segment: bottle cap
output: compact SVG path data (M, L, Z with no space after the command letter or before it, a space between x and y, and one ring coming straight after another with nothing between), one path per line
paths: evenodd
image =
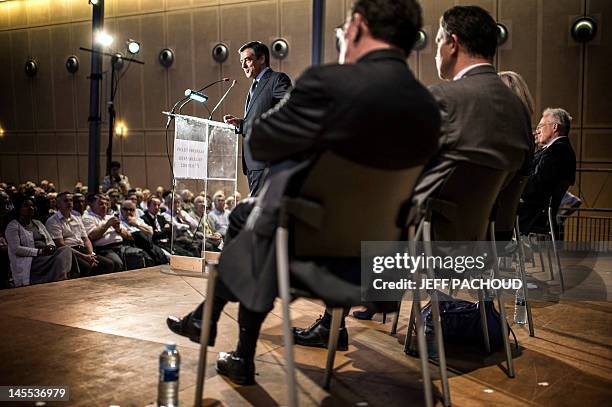
M176 349L176 343L174 342L167 342L166 345L166 349L172 351Z

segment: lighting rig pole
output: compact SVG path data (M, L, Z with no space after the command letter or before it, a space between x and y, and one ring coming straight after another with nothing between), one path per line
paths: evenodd
M92 18L92 42L91 63L90 86L90 105L88 121L89 125L88 167L88 189L89 193L97 193L99 189L99 177L100 131L101 117L99 104L100 84L102 77L102 55L99 51L100 45L95 42L95 34L103 29L104 19L104 0L98 0L97 4L92 4L93 15Z

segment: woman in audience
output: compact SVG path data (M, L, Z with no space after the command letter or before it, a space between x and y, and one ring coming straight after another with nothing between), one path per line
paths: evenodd
M19 195L14 198L14 219L7 226L5 233L14 285L17 287L32 284L51 282L65 279L69 273L74 276L79 274L79 267L71 248L67 246L57 248L48 232L42 223L34 219L35 207L32 198Z
M512 71L503 71L498 73L500 78L514 93L518 95L527 109L530 115L530 118L533 118L534 110L534 102L526 83L520 74Z

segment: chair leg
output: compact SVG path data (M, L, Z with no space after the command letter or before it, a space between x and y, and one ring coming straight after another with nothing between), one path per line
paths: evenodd
M330 327L330 334L328 344L328 349L326 367L324 379L324 389L329 390L330 386L331 377L333 372L333 368L338 341L341 324L343 316L343 308L334 308L332 311L332 319Z
M434 330L437 347L439 361L440 375L442 384L443 396L443 401L445 406L451 406L449 383L448 382L447 369L444 345L444 341L442 329L438 297L437 290L432 290L431 297L432 315L434 323ZM431 244L431 224L428 222L424 222L423 235L423 240L425 244L425 251L427 256L432 256ZM428 277L432 279L436 277L432 268L427 270Z
M548 264L550 279L552 282L555 278L554 275L554 271L552 261L550 252L550 248L548 244L546 244L546 248Z
M522 282L523 288L523 292L525 303L527 315L529 331L530 336L533 337L535 336L535 329L533 323L531 308L530 303L528 297L528 288L526 280L525 261L525 255L521 244L520 243L520 229L519 225L518 216L517 216L515 224L515 229L514 234L516 239L519 244L517 255L518 262L517 267Z
M279 292L282 302L282 311L283 317L282 322L286 361L287 365L286 375L287 379L288 407L298 407L296 378L295 374L294 349L293 336L290 325L291 320L289 306L291 300L290 293L289 259L288 252L288 230L283 227L278 227L276 234L276 246L277 268Z
M489 335L488 328L485 305L484 296L484 290L480 289L482 290L478 290L479 306L480 316L482 323L481 323L486 352L489 354L491 353L491 349Z
M560 259L557 246L557 241L554 229L553 219L552 212L551 208L549 206L548 213L550 229L550 233L552 241L553 250L556 261L559 274L560 288L562 294L564 291L564 282L561 265Z
M210 336L210 330L215 286L217 277L217 273L216 266L211 265L209 268L208 281L206 299L203 312L200 339L200 350L197 374L195 401L195 407L201 407L202 398L204 389L207 358L207 349Z
M404 344L404 353L409 354L411 350L412 344L412 335L415 330L415 316L417 312L420 312L420 297L417 297L416 289L413 292L413 297L410 316L409 319L407 332ZM419 311L416 311L417 303L419 303L418 305Z
M502 293L503 295L502 289L498 289L496 292L499 308L500 317L500 321L507 362L508 374L510 378L515 378L512 356L508 335L509 335L505 309ZM490 237L492 245L493 263L493 273L494 278L500 278L498 263L498 257L495 236L495 222L493 221L490 228L491 233ZM483 325L487 325L485 320Z
M413 304L407 337L405 344L405 352L409 349L412 333L411 327L415 325L417 340L418 350L421 366L425 404L428 407L434 407L431 374L429 368L429 361L427 345L425 335L425 328L421 313L420 299L421 299L419 286L420 282L417 281L417 287L413 292Z
M396 312L394 316L391 330L390 334L394 336L397 332L397 328L399 320L400 311L401 307L401 300L400 302L399 300L398 305Z

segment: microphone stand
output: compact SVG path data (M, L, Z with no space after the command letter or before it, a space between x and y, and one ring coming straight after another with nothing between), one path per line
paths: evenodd
M227 90L219 101L215 106L210 114L211 115L207 118L210 120L212 119L213 115L217 109L218 108L235 85L236 84L236 80L234 80L231 85Z

